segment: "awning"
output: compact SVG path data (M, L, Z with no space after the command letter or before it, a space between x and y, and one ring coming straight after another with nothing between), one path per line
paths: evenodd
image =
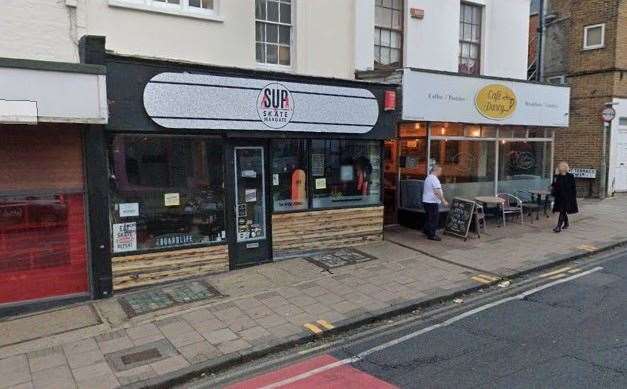
M108 117L106 90L106 70L105 66L0 58L0 124L36 124L40 122L106 124Z

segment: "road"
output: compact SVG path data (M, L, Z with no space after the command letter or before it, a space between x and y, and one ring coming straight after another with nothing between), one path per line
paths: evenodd
M381 329L371 336L330 347L325 351L285 363L286 357L267 364L259 371L247 370L190 385L195 388L226 387L232 389L241 388L405 388L627 388L627 253L623 252L592 266L565 265L532 277L528 285L497 292L490 297L478 297L473 305L457 304L427 320L405 319L402 326Z

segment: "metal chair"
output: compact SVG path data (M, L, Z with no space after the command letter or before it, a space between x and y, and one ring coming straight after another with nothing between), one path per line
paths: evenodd
M502 207L503 221L503 226L507 225L506 224L506 214L519 214L521 224L524 224L524 216L523 203L521 199L511 194L507 193L499 193L497 196L505 201L504 202L501 207Z
M530 221L533 223L533 219L532 215L535 211L536 216L536 220L539 220L539 214L543 207L538 202L532 194L527 191L521 190L514 193L514 196L519 198L522 202L523 210L526 211Z

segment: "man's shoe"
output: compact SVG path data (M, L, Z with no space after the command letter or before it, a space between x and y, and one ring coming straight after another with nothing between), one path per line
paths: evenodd
M560 226L556 226L553 230L553 232L558 233L560 233L562 228Z
M427 238L430 240L435 241L441 241L441 238L438 236L431 236Z

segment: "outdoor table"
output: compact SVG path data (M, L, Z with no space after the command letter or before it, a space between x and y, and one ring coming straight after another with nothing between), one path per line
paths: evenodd
M529 190L528 192L535 198L538 205L541 206L543 205L544 214L547 218L551 216L548 214L549 204L549 198L551 194L551 192L547 190ZM544 196L544 204L542 203L542 199Z
M504 206L505 200L499 197L491 196L477 196L474 200L487 206L495 206L498 208L497 209ZM504 227L505 225L505 216L506 215L502 214L503 222Z

